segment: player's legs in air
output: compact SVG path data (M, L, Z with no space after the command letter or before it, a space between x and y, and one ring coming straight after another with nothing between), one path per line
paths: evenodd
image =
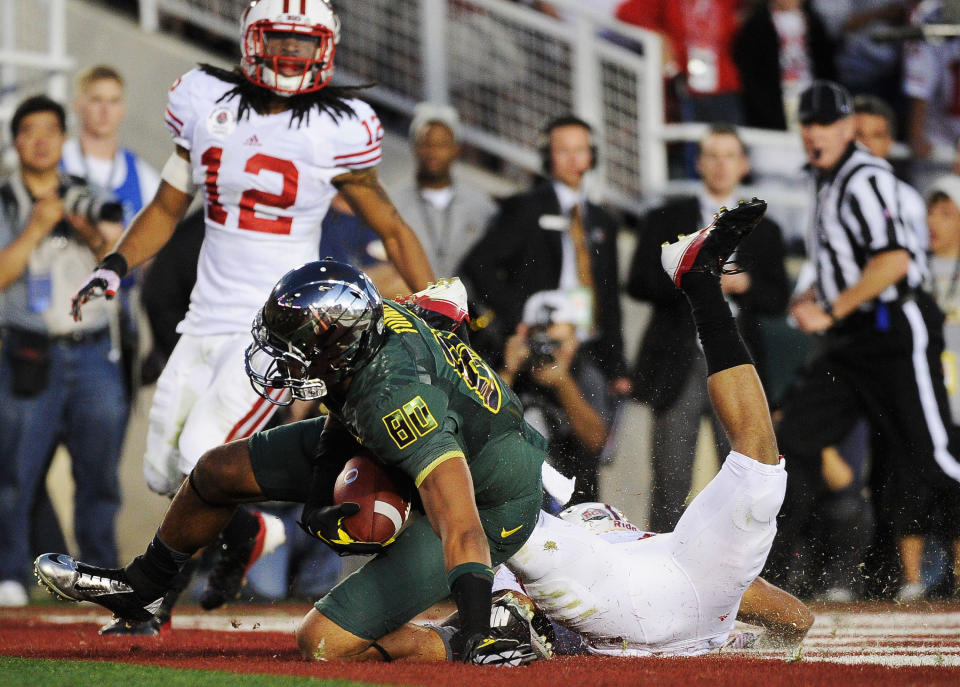
M721 213L710 227L662 248L663 267L688 298L708 368L707 388L714 409L732 447L720 471L686 509L672 535L671 554L700 593L701 635L708 637L720 632L728 618L735 617L743 594L763 568L776 531L775 520L785 493L786 473L777 446L767 401L752 361L740 337L719 285L724 262L743 236L757 225L767 205L756 199Z
M663 265L669 275L688 296L708 364L708 388L719 419L727 432L733 449L720 473L687 509L675 532L639 541L615 545L552 517L541 522L523 549L508 562L535 601L554 619L586 636L592 649L606 653L643 652L701 653L721 645L729 634L742 596L762 567L775 531L774 519L783 497L786 473L780 463L767 404L756 373L719 286L722 265L744 235L755 227L766 207L762 201L752 201L722 213L710 227L663 248ZM782 605L776 594L767 594L753 605L767 611Z

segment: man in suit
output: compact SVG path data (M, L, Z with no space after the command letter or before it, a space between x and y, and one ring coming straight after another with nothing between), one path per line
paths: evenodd
M709 224L722 205L731 207L737 203L739 184L749 171L748 155L735 127L715 124L701 141L697 164L703 183L697 195L678 198L648 212L638 230L638 242L626 288L629 295L654 306L641 346L633 379L636 399L651 406L654 416L652 459L653 481L649 530L671 532L680 516L690 488L700 420L705 414L713 419L719 457L727 454L726 440L711 411L706 387L704 360L687 302L660 267L660 244ZM738 327L752 355L762 381L766 380L766 354L758 316L783 314L790 291L784 265L784 244L779 226L764 218L758 228L744 239L733 258L741 272L722 275L721 286L737 317Z
M543 171L546 179L532 188L506 199L484 235L464 260L459 273L469 282L472 294L488 311L493 336L478 336L473 339L483 354L499 362L506 338L513 334L521 320L523 305L533 293L558 289L587 295L592 307L592 332L584 343L585 350L600 366L608 380L613 380L613 390L621 393L629 389L623 358L616 245L618 224L610 214L586 198L583 183L584 176L596 163L596 147L592 140L591 126L571 114L553 120L544 128Z

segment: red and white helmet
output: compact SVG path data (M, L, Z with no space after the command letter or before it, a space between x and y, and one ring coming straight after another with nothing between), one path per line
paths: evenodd
M254 0L244 13L241 23L241 66L248 79L256 85L269 89L284 97L318 90L327 85L333 74L333 62L340 31L340 21L328 0ZM273 33L292 34L316 40L309 57L290 54L267 54L267 41Z
M626 531L632 533L640 534L641 532L637 527L628 521L626 517L619 509L606 503L588 502L571 506L559 513L559 518L585 528L597 534L606 534L610 532L619 532Z

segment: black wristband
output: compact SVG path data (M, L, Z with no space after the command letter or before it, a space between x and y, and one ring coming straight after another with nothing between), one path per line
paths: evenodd
M112 271L118 275L121 279L127 275L128 271L128 265L127 261L123 255L117 252L112 252L104 257L98 268Z
M460 634L464 639L479 634L485 636L489 633L493 576L474 572L466 572L456 577L451 586L451 591L459 612L460 626Z

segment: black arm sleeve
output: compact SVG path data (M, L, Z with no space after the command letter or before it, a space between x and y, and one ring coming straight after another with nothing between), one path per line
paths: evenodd
M333 504L333 486L345 463L360 450L360 444L347 430L338 425L332 425L329 420L319 440L313 462L313 473L308 497L303 512Z

